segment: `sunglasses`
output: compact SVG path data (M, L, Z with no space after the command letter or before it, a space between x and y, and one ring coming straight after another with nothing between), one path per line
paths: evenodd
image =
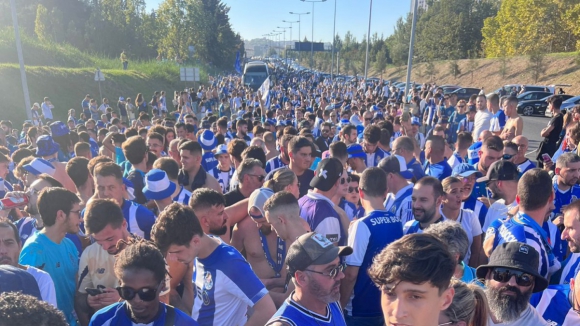
M319 274L330 277L332 279L334 279L338 274L340 272L344 271L346 267L346 263L342 263L340 264L328 272L328 274L323 272L314 271L314 270L305 269L305 271L307 271Z
M120 297L124 300L130 300L134 299L136 295L139 295L139 298L144 301L150 301L154 300L157 296L157 289L153 288L143 288L139 290L134 289L129 287L117 287L116 289Z
M340 179L341 181L340 183L341 185L346 183L348 182L349 184L351 180L350 176L346 178L342 178Z
M359 188L357 187L349 187L348 190L349 193L357 193L359 192Z
M521 286L526 287L530 286L534 284L534 277L527 273L519 271L512 270L507 268L495 268L492 273L493 280L502 283L508 283L512 276L514 276L516 280L517 285Z
M514 155L507 154L503 154L502 159L504 160L508 160L512 159Z
M327 133L331 130L323 129L322 129L321 132L323 133Z
M367 121L371 121L373 119L370 118L366 118L363 120Z
M266 176L262 175L251 174L247 174L251 176L257 177L257 178L259 182L263 182L264 181Z

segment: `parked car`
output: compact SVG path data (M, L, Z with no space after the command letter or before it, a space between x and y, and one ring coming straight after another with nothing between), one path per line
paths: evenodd
M453 91L448 94L452 95L450 94L456 94L458 100L463 100L468 101L471 96L474 95L478 95L481 91L481 89L477 88L471 88L467 87L465 88L460 88Z
M579 104L580 104L580 96L576 96L566 100L562 103L561 110L566 110L570 109Z
M517 96L518 100L517 110L518 114L522 114L526 116L530 116L536 113L535 103L538 101L541 101L548 98L554 95L548 92L536 92L532 91L530 92L526 92L522 94ZM547 108L547 102L545 106ZM545 107L544 110L545 112Z
M548 95L543 98L535 100L527 100L519 101L518 104L517 111L525 116L528 116L536 114L551 116L551 114L547 110L548 105L547 100L555 95ZM560 97L564 100L574 97L569 95L556 95Z
M448 94L460 88L461 88L461 86L453 85L441 85L443 86L438 86L443 89L444 94Z

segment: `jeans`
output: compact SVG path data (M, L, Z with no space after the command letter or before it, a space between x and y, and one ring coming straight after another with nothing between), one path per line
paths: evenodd
M381 314L381 316L367 317L359 317L347 316L346 311L344 315L347 326L381 326L385 325L384 318Z
M124 61L123 64L123 70L127 70L128 68L128 61Z

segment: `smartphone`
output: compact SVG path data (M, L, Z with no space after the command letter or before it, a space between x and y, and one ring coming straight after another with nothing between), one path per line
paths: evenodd
M543 155L542 153L542 157L541 155L543 161L545 162L543 163L547 163L552 162L552 160L549 154L545 153Z
M101 285L100 285L96 287L98 288L85 288L85 290L89 295L94 296L101 294L105 293L104 292L103 290L105 287Z

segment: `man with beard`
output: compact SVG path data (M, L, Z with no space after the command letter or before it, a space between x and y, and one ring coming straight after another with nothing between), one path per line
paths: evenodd
M56 294L53 280L47 272L32 266L18 264L18 258L20 254L22 246L21 240L19 236L17 227L9 221L0 221L0 266L5 265L9 265L25 271L34 277L38 286L42 300L56 307L57 305Z
M224 196L220 193L212 189L205 188L201 188L192 192L189 203L198 219L205 234L220 237L228 244L230 238L229 229L227 226L227 216L224 212L226 203Z
M386 182L387 192L384 204L386 210L392 212L398 219L402 225L413 219L412 203L413 183L408 180L413 179L413 173L408 168L403 157L398 155L393 155L380 160L378 167L382 169L386 174Z
M320 234L314 232L302 235L290 246L286 259L289 273L295 286L295 290L269 321L265 325L272 326L313 325L327 325L346 326L341 307L338 301L340 297L340 285L343 278L345 265L341 262L340 257L349 255L353 252L351 247L337 247L330 241Z
M323 152L329 149L329 147L332 142L332 138L330 138L330 133L332 125L332 124L328 122L325 122L321 124L321 136L317 137L315 141L315 143L318 147L321 152Z
M497 220L506 218L508 211L517 205L516 198L517 185L519 178L519 172L516 165L508 161L501 160L492 164L488 171L487 175L481 178L477 179L477 182L485 182L492 194L492 197L495 201L490 207L484 223L481 229L485 232L492 222Z
M277 141L278 145L280 154L277 156L267 161L265 169L266 173L270 173L271 171L280 168L289 166L290 160L288 153L288 144L294 136L287 134L280 137Z
M371 167L376 167L381 160L382 159L391 154L388 154L378 147L378 143L381 138L381 128L375 125L370 125L364 129L362 146L366 155L365 160L366 166Z
M503 325L518 326L540 326L549 325L535 309L529 304L532 293L543 291L548 285L548 280L538 273L539 261L539 255L533 246L518 242L508 242L502 244L492 253L489 263L478 267L476 273L478 278L485 280L486 291L490 313L488 321L491 326Z
M383 203L383 199L387 191L387 187L384 181L387 177L386 173L380 168L372 167L364 171L360 179L359 193L362 205L367 215L352 222L349 232L348 244L353 250L353 254L344 259L347 266L344 272L345 278L341 284L341 306L346 308L347 313L345 317L348 325L383 325L384 321L380 304L380 291L373 283L366 272L371 265L376 254L385 247L403 236L402 225L400 219L396 217L394 213L385 209Z
M488 169L494 162L498 161L503 158L503 152L504 148L503 141L497 136L491 136L484 141L481 148L478 153L479 159L478 163L474 164L475 169L479 171L483 175L487 175ZM477 182L474 187L474 194L472 194L482 200L488 196L485 182ZM488 208L491 203L487 203L486 205Z
M160 214L152 231L152 238L162 252L166 252L168 261L173 259L188 265L193 264L196 272L193 278L196 290L188 295L196 294L192 311L192 318L198 321L199 325L263 325L275 313L275 306L267 290L252 270L250 266L236 249L215 238L205 235L201 225L192 208L177 203L173 203ZM253 312L250 317L246 317L248 308L253 308Z
M507 242L520 242L525 243L534 248L540 255L540 261L537 267L539 274L546 278L558 271L561 265L554 253L550 243L549 236L542 226L554 207L554 192L549 174L545 171L538 169L534 169L527 172L523 175L518 183L516 200L519 204L519 210L512 218L505 220L500 220L493 222L487 230L484 245L485 248L491 248L486 251L486 254L491 255L490 251L494 250L499 246Z
M81 325L88 325L91 314L111 304L118 302L120 298L115 288L120 284L114 273L115 257L132 237L127 228L127 222L124 218L121 208L111 199L92 199L87 206L84 215L84 224L86 232L96 241L83 251L80 259L79 270L80 270L77 291L75 297L75 309ZM95 295L87 292L86 288L100 290L100 294Z
M561 238L567 242L569 249L571 253L570 257L566 260L565 264L562 268L562 275L559 284L568 284L571 279L580 274L580 201L576 200L563 209L563 225L564 227Z
M440 214L440 207L442 203L444 194L443 188L441 182L436 178L426 176L417 182L413 187L412 200L412 205L414 220L411 220L404 224L403 230L405 234L421 233L432 224L441 222L446 219Z

